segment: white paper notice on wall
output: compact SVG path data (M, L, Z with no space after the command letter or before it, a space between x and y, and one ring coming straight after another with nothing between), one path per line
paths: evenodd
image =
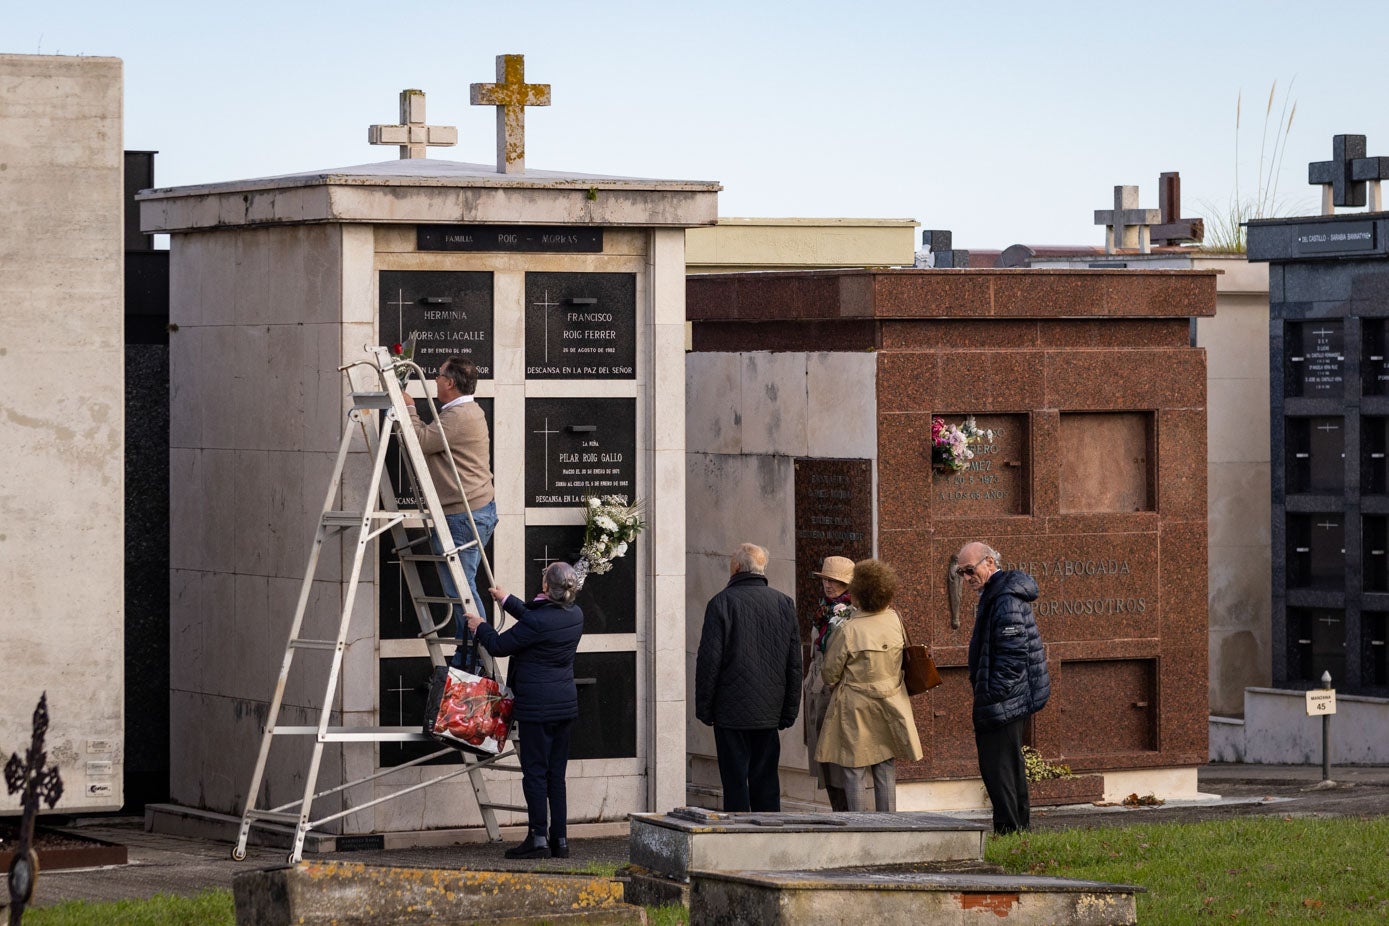
M1314 689L1306 692L1306 712L1308 716L1321 716L1336 714L1335 689Z

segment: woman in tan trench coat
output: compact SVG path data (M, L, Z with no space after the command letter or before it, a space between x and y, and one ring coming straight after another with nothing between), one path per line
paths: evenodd
M848 593L856 609L831 637L822 668L823 679L833 690L814 755L817 762L828 762L843 767L845 796L848 811L868 811L866 785L870 774L874 784L874 804L877 811L895 811L895 759L918 761L923 755L902 673L902 650L906 642L900 618L890 606L898 586L897 576L889 565L872 559L856 563Z

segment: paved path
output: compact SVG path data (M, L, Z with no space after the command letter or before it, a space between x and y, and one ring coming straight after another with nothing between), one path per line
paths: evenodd
M1186 822L1255 813L1306 815L1389 815L1389 767L1332 769L1339 786L1328 790L1307 790L1320 780L1320 767L1213 765L1200 770L1201 790L1222 796L1220 802L1187 802L1141 809L1080 807L1034 810L1033 823L1036 829ZM99 818L70 831L127 845L131 864L112 868L42 872L35 901L43 906L69 899L104 900L148 897L159 893L194 894L210 888L229 888L236 872L285 863L285 851L250 847L245 862L231 861L228 844L145 832L141 818ZM390 865L470 869L573 870L627 863L627 841L624 836L587 839L571 839L572 858L510 862L502 856L502 846L471 844L438 848L351 852L311 856Z

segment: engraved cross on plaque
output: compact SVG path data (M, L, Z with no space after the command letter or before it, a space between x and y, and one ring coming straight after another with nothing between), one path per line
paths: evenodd
M400 93L400 125L375 124L369 127L369 143L376 145L399 145L400 159L426 158L427 146L451 146L457 144L457 128L450 126L430 126L425 123L425 94L422 90L408 89Z
M537 431L533 432L544 436L544 454L545 460L544 483L547 488L551 486L548 474L548 468L550 460L549 453L549 440L551 435L562 433L559 429L550 429L549 424L548 417L545 417L542 429Z
M551 102L550 84L526 84L524 78L524 55L511 54L496 56L496 84L471 83L471 105L492 105L496 107L497 131L497 173L524 173L525 143L524 115L526 106L548 106Z
M545 290L541 300L533 303L542 309L544 321L543 332L545 348L544 359L547 364L550 360L549 355L549 346L548 323L550 315L549 310L562 305L562 303L549 301L548 290Z
M1139 194L1137 186L1115 186L1114 191L1114 206L1112 210L1094 210L1094 224L1106 226L1106 253L1113 253L1120 248L1135 248L1144 254L1150 253L1150 226L1158 224L1161 220L1160 210L1138 208Z
M404 723L403 702L403 697L404 693L411 691L413 687L404 685L403 676L398 675L397 687L387 689L387 693L396 693L398 700L398 707L397 718L399 723Z

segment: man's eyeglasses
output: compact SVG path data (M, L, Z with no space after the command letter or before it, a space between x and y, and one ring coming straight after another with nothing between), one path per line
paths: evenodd
M955 569L955 574L960 577L969 577L974 575L978 566L987 560L988 556L973 564L957 566Z

